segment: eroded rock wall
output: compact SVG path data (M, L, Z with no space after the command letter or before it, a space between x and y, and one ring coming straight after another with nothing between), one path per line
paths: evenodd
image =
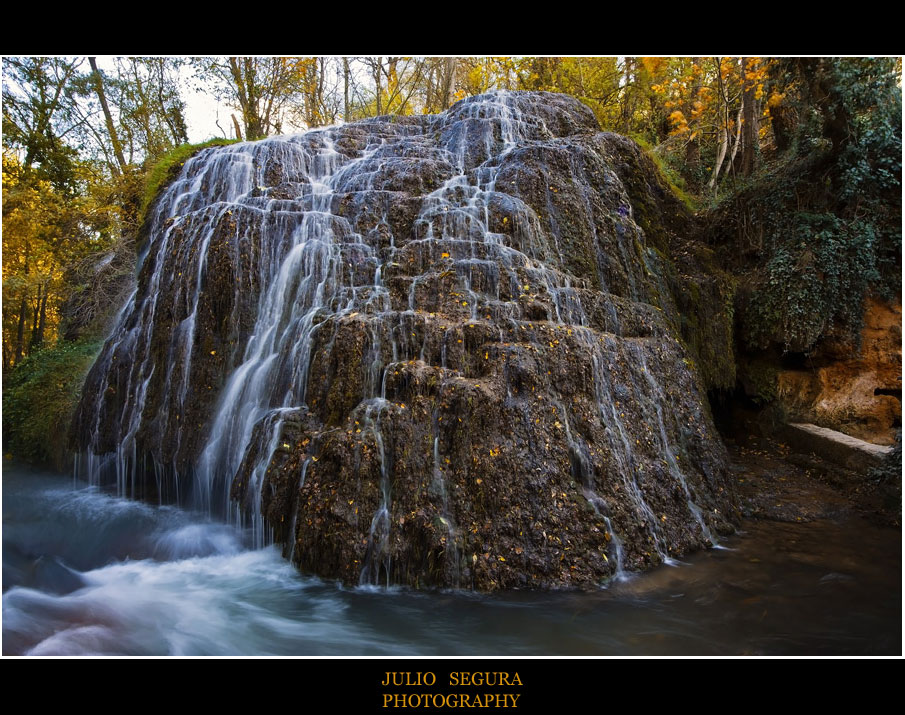
M776 372L777 395L793 421L808 421L879 445L892 445L901 426L901 307L869 298L865 306L864 321L859 344L831 336L821 342L799 369L781 369Z
M710 418L701 379L682 338L670 253L648 211L635 215L644 182L627 187L626 156L638 157L628 140L600 132L590 111L569 97L540 93L501 93L466 99L441 116L375 119L307 134L204 150L154 204L139 284L89 379L74 428L85 470L96 480L115 480L127 494L141 484L219 513L237 515L265 543L271 534L302 569L347 582L476 588L594 586L623 571L643 569L713 542L732 527L736 512L723 449Z

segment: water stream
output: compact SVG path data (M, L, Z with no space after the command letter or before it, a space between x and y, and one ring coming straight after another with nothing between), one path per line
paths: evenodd
M274 547L254 548L254 528L239 529L191 512L123 499L61 477L36 473L5 463L3 475L3 654L246 655L621 655L901 654L901 534L856 520L794 524L749 521L740 535L725 540L728 549L697 553L679 565L629 577L596 592L514 592L486 596L465 591L425 592L369 587L345 588L297 573Z

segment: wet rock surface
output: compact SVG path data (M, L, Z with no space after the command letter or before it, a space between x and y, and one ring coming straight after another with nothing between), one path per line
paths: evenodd
M154 205L139 285L89 378L73 429L83 471L96 481L115 481L125 493L161 493L244 521L266 542L271 535L302 569L345 582L480 589L594 587L622 571L641 570L714 542L736 524L735 490L692 355L683 342L664 232L649 207L640 223L634 210L646 182L627 185L627 156L641 156L625 138L600 133L588 108L560 94L502 93L466 99L441 116L374 119L333 129L206 150L192 159Z

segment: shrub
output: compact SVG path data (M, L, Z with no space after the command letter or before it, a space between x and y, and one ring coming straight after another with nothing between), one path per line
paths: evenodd
M43 462L62 470L64 466L69 425L86 375L101 348L102 341L84 341L72 342L62 341L55 346L46 348L31 354L12 370L4 380L2 421L4 434L4 449L14 456L32 462Z

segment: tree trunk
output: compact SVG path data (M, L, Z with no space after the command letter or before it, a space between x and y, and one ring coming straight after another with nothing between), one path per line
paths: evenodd
M33 347L38 348L43 345L46 322L46 312L49 292L46 286L45 286L43 295L40 306L38 326L37 332L33 339Z
M93 79L95 87L105 118L106 127L113 147L115 157L119 165L118 172L116 167L110 166L114 174L124 173L127 168L127 164L124 158L123 152L107 102L103 88L102 76L98 69L95 57L89 57L89 62L93 72Z
M27 289L23 289L23 293L20 302L19 312L17 324L17 331L15 351L13 365L18 365L22 358L24 353L24 335L28 304L27 295Z
M382 107L382 99L381 78L382 58L378 57L375 64L373 66L373 74L375 82L376 96L376 106L377 116L381 116L383 114Z
M257 79L254 58L242 58L241 65L238 57L229 57L229 64L230 72L236 87L237 95L245 129L245 138L250 141L256 140L264 137L263 123L259 115Z
M31 337L29 343L29 355L37 348L37 342L40 308L43 292L43 284L38 284L38 290L34 305L32 307L32 316Z
M621 111L621 119L619 131L624 134L629 134L631 129L631 120L633 112L633 90L630 88L634 80L634 60L630 57L625 57L623 67L623 76L621 84L623 88L622 94Z
M744 90L742 96L742 144L741 175L750 176L753 172L755 167L757 140L758 133L757 128L757 120L755 108L756 101L755 94L755 83L747 79L748 66L751 61L747 58L742 58L742 77Z
M720 94L721 109L719 113L721 118L720 137L720 143L711 178L708 184L708 188L712 189L715 196L717 191L717 182L724 159L728 148L729 138L729 112L728 99L725 87L722 80L722 58L716 57L714 61Z
M29 354L42 346L44 337L44 333L46 322L46 310L48 298L48 293L46 284L39 284L38 291L37 301L34 307L32 326L32 332L29 349Z
M724 116L723 121L723 125L720 130L720 142L716 159L710 181L708 185L716 194L716 184L722 164L724 160L728 146L728 125Z
M453 104L455 97L456 65L456 57L447 57L444 64L443 109L446 110Z
M349 97L350 81L350 71L348 58L343 57L343 70L344 92L344 106L343 121L347 123L350 119L350 101Z
M770 117L776 149L781 152L786 150L791 146L797 122L795 111L786 106L782 101L780 103L770 107Z
M700 141L700 131L696 123L691 130L692 136L685 145L685 169L684 173L687 184L695 192L700 191L700 170L701 164ZM702 85L699 73L693 70L700 67L701 57L692 57L692 70L695 77L685 114L690 120L695 110L695 104L699 99Z
M741 124L742 120L742 113L743 107L740 105L736 118L736 126L735 139L733 143L731 154L727 166L726 176L730 171L735 174L736 168L735 163L739 147L742 141L742 128Z
M173 145L177 146L188 141L184 131L175 125L166 104L163 91L165 80L165 58L157 58L156 61L158 72L158 102L160 106L161 112L173 138Z
M13 365L17 365L22 359L24 352L24 335L28 304L28 289L27 284L22 289L17 324L17 330L16 341ZM27 277L30 272L30 253L28 244L26 244L25 251L23 271L23 275Z

